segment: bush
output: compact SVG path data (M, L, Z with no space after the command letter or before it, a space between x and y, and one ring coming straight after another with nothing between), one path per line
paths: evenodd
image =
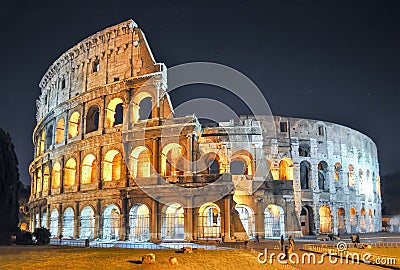
M16 244L21 245L28 245L33 244L32 238L32 234L28 231L21 231L17 233L16 240Z
M33 235L36 239L36 244L39 245L48 245L50 242L50 238L51 234L49 230L45 228L36 228L33 234Z

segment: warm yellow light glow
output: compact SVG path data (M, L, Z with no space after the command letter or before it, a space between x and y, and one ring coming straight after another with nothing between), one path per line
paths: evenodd
M79 135L80 123L80 116L79 112L74 112L70 117L70 119L68 125L68 138L73 138Z
M120 152L116 150L111 150L106 153L103 163L103 180L106 181L113 181L120 180L121 176L121 167L122 157Z
M151 167L150 156L146 147L142 146L137 146L131 153L130 159L131 157L130 163L132 176L135 178L140 177L150 177L150 169Z
M114 127L115 119L116 108L118 104L123 104L123 100L120 98L113 98L109 103L106 110L106 128Z
M58 188L60 186L61 176L61 168L60 163L56 162L53 166L52 175L52 188Z
M67 162L64 169L65 173L64 174L64 186L72 186L75 184L76 176L76 163L75 159L72 158L67 161Z
M83 184L87 184L95 182L96 178L96 172L97 168L96 163L95 156L91 154L87 154L89 155L86 155L82 162L82 170L81 183Z
M56 128L56 136L55 141L56 139L56 144L61 143L64 139L64 135L65 123L64 118L60 118L58 121Z
M279 180L293 180L294 170L294 165L291 159L289 158L284 158L280 161L279 168Z
M43 190L46 191L48 190L49 186L50 171L48 166L45 166L44 170L43 179Z
M319 210L320 222L320 232L322 233L326 233L331 232L332 228L332 219L330 207L326 206L321 206Z

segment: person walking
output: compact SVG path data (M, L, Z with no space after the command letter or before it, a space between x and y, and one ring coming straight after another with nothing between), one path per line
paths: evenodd
M284 248L284 241L285 243L284 237L285 236L281 235L280 242L280 248L282 252Z
M289 247L292 252L294 251L294 240L292 236L290 236L289 239Z

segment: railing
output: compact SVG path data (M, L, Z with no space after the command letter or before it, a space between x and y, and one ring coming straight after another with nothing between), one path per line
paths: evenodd
M162 243L158 244L147 242L126 242L120 241L108 242L94 241L89 241L89 248L121 248L144 249L160 250L167 249L173 249L177 250L186 247L191 247L195 249L201 248L207 250L215 250L232 249L237 247L225 247L213 245L202 245L194 243L185 242L179 243ZM50 245L68 246L75 247L86 247L85 240L63 239L61 241L57 239L50 239Z
M330 251L333 249L337 251L337 243L335 242L336 243L322 244L304 244L302 249L306 250L320 252L325 252ZM358 244L358 246L367 245L372 248L400 248L400 242L381 242L367 243L366 242ZM350 248L354 247L354 243L348 242L346 242L347 246L347 248Z

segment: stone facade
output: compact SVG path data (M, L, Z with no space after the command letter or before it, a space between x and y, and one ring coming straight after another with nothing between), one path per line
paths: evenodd
M37 103L37 125L33 134L35 156L30 168L32 179L30 202L31 228L42 226L50 229L53 237L114 239L140 241L221 239L231 241L260 237L299 236L309 234L377 231L381 229L379 169L375 144L365 135L340 125L312 120L276 117L270 122L268 117L244 117L238 122L223 122L213 127L203 127L195 116L175 117L167 91L166 66L155 61L144 35L133 21L129 20L101 31L80 42L57 59L46 73L40 83L42 92ZM193 188L209 187L206 194L193 192ZM146 191L157 188L157 196L152 196Z

